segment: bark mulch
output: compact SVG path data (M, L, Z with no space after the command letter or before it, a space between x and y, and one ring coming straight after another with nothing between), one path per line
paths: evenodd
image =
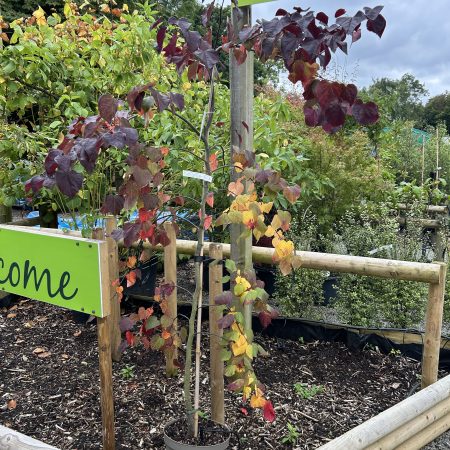
M286 449L290 448L313 449L359 424L405 398L418 380L419 366L417 362L397 355L382 355L372 349L354 353L339 343L307 343L255 337L269 352L271 356L255 361L256 373L267 388L268 395L274 404L277 417L273 423L264 422L260 411L254 411L242 404L239 397L227 392L225 396L227 421L233 430L233 449ZM28 300L22 300L14 306L0 309L0 423L15 430L62 449L101 449L101 427L97 343L95 323L81 325L72 321L70 313L59 308ZM161 354L133 348L126 351L121 362L114 364L114 383L117 449L163 449L162 430L165 423L182 414L182 378L165 379ZM202 408L208 414L208 351L203 355ZM323 387L321 391L308 400L295 392L294 383ZM288 433L288 422L299 432L296 444L282 444L282 440Z

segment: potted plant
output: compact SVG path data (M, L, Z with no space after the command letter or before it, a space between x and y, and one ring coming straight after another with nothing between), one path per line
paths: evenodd
M199 406L201 319L203 250L205 231L214 226L243 225L242 237L271 237L274 250L274 262L278 262L282 273L287 274L298 261L294 256L294 244L283 236L289 228L291 217L288 211L278 210L268 222L267 217L273 206L271 198L281 191L289 202L295 202L300 194L299 186L291 186L274 170L261 170L255 163L253 149L243 150L235 149L230 161L220 161L220 155L210 143L209 135L214 121L217 66L220 62L218 51L211 46L211 33L202 34L191 30L191 24L185 19L171 19L168 27L157 20L152 26L158 27L156 47L177 70L191 81L201 78L209 84L209 96L205 113L197 125L183 112L186 102L182 93L163 91L154 82L132 88L127 97L128 107L110 95L103 95L99 101L99 115L76 120L69 128L69 133L56 149L52 149L46 159L46 173L30 180L26 188L34 191L55 185L69 197L75 198L83 185L83 173L92 174L100 158L117 149L125 153L125 167L117 189L115 183L106 184L102 193L104 200L99 212L121 216L121 227L113 234L131 251L124 268L124 275L130 286L140 277L139 262L148 259L148 253L141 243L168 245L168 237L163 225L169 219L175 222L181 218L178 212L184 207L185 199L174 190L168 190L167 176L174 176L165 162L170 149L141 142L135 125L141 115L147 125L156 114L169 114L198 137L202 145L202 151L191 152L201 172L187 174L200 180L201 190L198 212L197 242L195 256L195 290L187 330L178 327L177 317L172 317L167 301L175 286L165 282L157 289L155 297L162 314L159 318L153 308L140 308L137 314L123 319L122 324L128 346L140 341L144 346L173 357L185 342L184 379L185 416L167 425L164 439L168 448L209 448L226 448L228 439L226 427L221 442L206 442L207 435L218 436L209 424L199 428ZM232 290L224 293L214 300L224 310L218 326L224 330L221 356L226 366L225 375L230 378L229 389L240 393L254 408L262 408L267 419L274 420L275 416L271 402L265 398L264 388L257 380L252 365L253 358L264 351L253 339L252 330L242 311L246 305L252 305L257 312L263 325L267 326L276 313L267 302L268 297L252 270L240 271L231 260L225 264L230 273ZM320 125L327 131L335 131L343 125L346 115L353 115L358 122L371 123L377 116L374 104L364 104L356 99L355 87L316 79L318 65L314 62L325 49L308 56L300 50L303 41L290 43L290 51L283 56L294 81L300 80L304 83L308 100L305 111L308 123L313 126ZM266 60L274 51L275 39L292 32L280 26L266 28L259 24L236 36L230 26L221 50L234 52L237 59L243 63L249 50L253 49ZM226 191L231 199L230 206L216 219L207 210L214 205L214 195L219 188L212 183L220 162L235 169L239 176L228 184ZM359 31L359 26L346 31L341 27L319 29L339 46L347 34ZM281 12L287 27L309 28L299 10L291 14ZM195 388L192 396L193 352L195 339ZM202 18L204 25L208 23L212 10L210 5ZM114 284L119 296L124 290L118 279ZM368 13L374 21L379 15L379 11ZM268 54L267 38L272 44L272 51ZM139 334L132 333L139 321ZM309 23L317 19L308 13ZM128 213L137 209L137 218ZM174 358L175 365L181 366L181 362ZM317 20L324 22L324 17L318 15ZM326 99L320 95L327 91ZM327 108L332 102L332 111Z

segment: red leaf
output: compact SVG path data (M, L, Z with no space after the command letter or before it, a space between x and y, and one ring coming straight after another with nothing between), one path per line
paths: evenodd
M183 206L185 204L185 200L184 197L180 196L178 196L173 199L173 201L174 201L176 205L181 206Z
M213 173L218 167L218 161L217 154L213 153L215 154L211 154L209 160L210 165L210 169Z
M241 409L240 407L240 410L242 413L243 414L246 416L248 416L248 410L246 408L242 407Z
M341 16L346 13L346 10L342 8L340 9L338 9L335 14L335 18L337 18Z
M206 203L212 208L214 207L214 193L210 192L207 195L206 199Z
M139 211L139 221L142 223L146 222L150 220L151 220L154 215L152 212L148 211L144 208L140 208Z
M261 311L258 316L261 324L264 329L268 327L271 323L272 319L272 317L270 313L266 311Z
M204 223L204 229L207 230L211 227L213 218L211 215L207 215L205 218Z
M270 422L273 422L275 419L276 415L271 401L266 401L266 402L263 408L263 415L264 419Z
M133 346L134 345L134 341L135 339L134 334L130 331L126 331L126 340L129 346Z

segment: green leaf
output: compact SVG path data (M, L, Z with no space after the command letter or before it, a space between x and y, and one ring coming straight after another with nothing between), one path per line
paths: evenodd
M145 327L148 330L152 329L160 325L160 321L154 316L151 316L147 319Z
M163 338L159 335L153 335L150 341L150 347L154 350L160 350L164 344L165 342Z
M220 353L221 362L222 361L226 361L230 360L230 359L232 355L231 351L225 348L223 348Z
M237 271L237 269L236 265L234 261L230 259L227 259L225 262L225 266L229 273L233 273Z
M228 365L230 366L226 366L225 369L224 373L226 377L230 377L234 375L236 372L237 366L235 365Z
M168 316L167 315L163 315L160 322L162 327L165 328L169 328L173 323L173 319L172 319Z

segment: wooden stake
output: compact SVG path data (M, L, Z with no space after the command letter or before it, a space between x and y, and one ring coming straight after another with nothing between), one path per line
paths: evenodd
M102 318L97 318L97 328L99 347L100 390L100 394L102 417L103 445L103 450L115 450L114 408L113 392L112 369L111 347L110 336L110 316Z
M243 64L238 64L231 50L230 58L231 131L231 155L232 157L236 147L241 150L253 151L253 107L254 85L254 57L253 52L248 52L246 60ZM230 228L231 258L236 264L239 269L252 270L252 240L251 236L247 238L240 237L247 228L241 224L232 224ZM240 19L236 13L236 8L232 8L232 24L235 34L239 36L239 32L246 25L251 25L251 6L239 8L243 15ZM251 304L244 306L245 327L250 330L252 326L252 311ZM239 176L232 166L232 179L236 180Z
M111 315L101 318L97 317L97 329L99 349L100 394L102 418L103 450L115 450L114 406L113 391L112 368L111 341L111 329L110 331ZM104 230L98 229L93 231L93 239L104 240ZM104 288L111 290L111 284L107 278L102 282L108 284ZM102 264L109 264L109 258L105 258Z
M222 285L223 269L222 264L223 254L222 245L211 243L209 246L209 257L215 260L209 264L209 319L210 341L210 356L211 400L211 416L213 421L224 424L224 365L221 359L220 354L222 343L223 329L218 327L218 321L223 315L223 307L215 305L215 298L223 292L223 283Z
M177 266L177 256L176 235L174 227L171 222L164 223L164 228L170 241L170 244L164 247L164 278L166 283L172 283L176 286L172 293L168 298L168 306L167 315L174 320L174 327L177 327ZM170 377L177 375L178 370L174 363L178 356L177 348L173 350L169 350L165 352L166 364L166 375Z
M120 362L121 356L120 345L121 341L120 320L120 304L117 293L114 289L110 288L111 306L111 321L110 325L111 341L111 346L112 360L116 362ZM111 287L114 280L119 279L119 272L118 249L117 242L111 237L112 233L117 227L117 221L114 216L110 216L105 219L106 240L108 244L109 264L109 282Z
M422 364L422 389L437 381L438 374L439 354L440 348L444 298L447 267L446 263L438 263L440 267L440 275L438 283L430 283L426 316L425 333Z

